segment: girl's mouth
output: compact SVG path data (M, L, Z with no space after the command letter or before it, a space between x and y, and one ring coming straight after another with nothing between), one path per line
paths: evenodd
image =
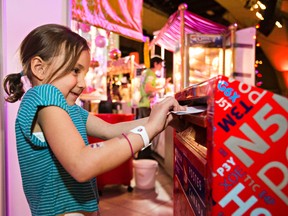
M81 93L79 93L71 92L71 94L77 97L79 97Z

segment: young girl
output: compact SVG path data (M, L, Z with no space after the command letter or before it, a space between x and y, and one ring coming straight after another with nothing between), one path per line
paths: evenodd
M17 148L24 190L26 196L33 215L81 215L99 215L97 192L95 176L112 169L124 162L141 149L149 144L152 139L169 125L176 127L179 122L169 111L185 110L186 108L179 105L175 99L171 97L165 99L153 107L150 117L122 123L110 124L91 114L74 103L85 88L85 75L89 68L90 60L89 46L83 38L66 27L55 24L49 24L38 27L28 34L21 44L20 51L20 57L23 69L20 73L7 75L4 81L4 88L8 96L5 100L12 103L21 100L16 120L16 134ZM33 86L25 93L23 89L22 76L27 76ZM87 135L97 137L107 141L98 143L88 144Z

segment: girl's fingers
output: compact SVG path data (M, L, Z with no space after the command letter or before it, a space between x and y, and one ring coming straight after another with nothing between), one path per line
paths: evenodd
M153 130L151 130L155 132L155 136L157 134L167 127L168 124L173 120L173 116L170 114L170 111L181 111L186 110L186 108L182 106L180 106L178 102L175 98L171 97L167 97L153 106L151 113L148 120L149 124L149 126L154 129Z

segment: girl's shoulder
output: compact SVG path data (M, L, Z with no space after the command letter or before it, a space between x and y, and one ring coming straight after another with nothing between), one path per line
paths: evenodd
M45 106L54 105L59 106L65 109L67 109L67 104L66 100L64 96L60 90L54 86L50 84L44 84L42 85L36 86L31 88L26 92L24 96L21 104L34 104L34 106Z
M35 86L29 89L29 90L25 93L29 95L29 93L31 94L36 93L41 94L42 92L49 93L54 93L58 94L58 93L62 94L60 90L56 87L50 84L43 84L41 85Z

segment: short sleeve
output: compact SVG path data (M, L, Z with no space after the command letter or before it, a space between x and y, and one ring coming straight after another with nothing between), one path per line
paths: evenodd
M26 138L31 139L33 143L41 145L47 145L39 140L34 136L32 136L31 129L33 122L39 107L53 106L57 106L68 112L68 105L64 96L55 86L47 84L43 85L37 86L30 89L26 92L20 105L16 121L19 125L20 129Z

